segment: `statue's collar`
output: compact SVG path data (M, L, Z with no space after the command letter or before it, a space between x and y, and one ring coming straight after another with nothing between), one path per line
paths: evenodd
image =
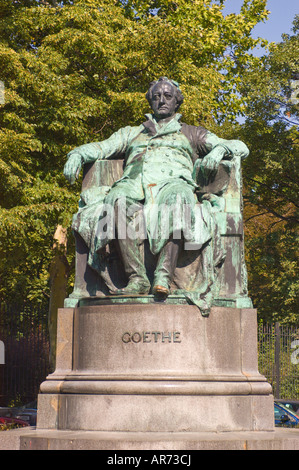
M171 120L165 123L160 124L156 121L155 117L151 114L146 114L147 121L143 123L143 125L151 135L162 134L166 134L174 132L180 130L181 126L180 119L182 114L176 113Z

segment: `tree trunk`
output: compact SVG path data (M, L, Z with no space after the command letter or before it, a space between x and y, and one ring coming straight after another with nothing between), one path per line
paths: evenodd
M55 371L56 353L57 321L57 312L58 308L62 308L64 304L64 300L67 295L67 284L70 268L66 257L67 241L67 230L60 225L58 225L54 234L53 257L50 269L50 298L48 322L50 345L50 366L52 371Z

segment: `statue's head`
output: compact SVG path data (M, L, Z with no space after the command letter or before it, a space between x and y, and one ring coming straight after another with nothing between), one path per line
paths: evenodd
M153 111L154 115L157 119L164 119L168 118L172 116L177 112L183 101L183 95L179 87L178 83L165 77L162 77L157 80L151 83L148 92L146 93L146 97Z

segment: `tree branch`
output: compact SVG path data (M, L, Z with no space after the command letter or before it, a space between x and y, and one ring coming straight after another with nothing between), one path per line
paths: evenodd
M244 224L245 223L254 218L257 217L268 214L268 211L264 212L258 214L255 214L251 216L244 220Z
M299 204L294 201L291 199L282 195L281 190L277 190L274 188L263 182L258 181L253 178L247 178L248 180L258 184L265 187L271 191L279 194L280 198L285 200L288 202L292 203L295 207L299 208Z

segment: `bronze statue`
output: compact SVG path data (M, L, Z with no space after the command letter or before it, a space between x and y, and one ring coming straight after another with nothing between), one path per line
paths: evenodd
M82 166L99 160L124 159L124 174L110 187L84 205L74 217L73 229L84 241L88 249L88 265L101 276L104 272L102 251L116 237L128 284L120 288L109 288L109 295L146 295L150 293L165 299L170 293L179 259L181 269L185 268L184 281L180 273L176 287L203 308L208 310L215 294L211 286L217 284L216 269L223 261L225 253L215 215L223 210L223 194L226 190L234 158L245 158L249 153L245 144L239 141L222 139L200 126L193 126L182 123L178 110L183 101L183 95L177 83L165 77L151 83L146 96L153 112L142 125L134 127L124 127L102 142L89 143L76 148L69 153L64 172L66 178L73 183L78 176ZM140 236L134 237L137 216L139 225L144 221L144 239L148 240L150 252L156 259L152 282L150 281L140 249ZM103 230L103 219L112 223L115 227L110 234ZM201 267L201 280L198 279L198 268L187 269L196 258ZM124 226L131 227L131 236L120 236ZM111 214L107 219L107 208L111 208ZM171 214L165 214L171 206Z

